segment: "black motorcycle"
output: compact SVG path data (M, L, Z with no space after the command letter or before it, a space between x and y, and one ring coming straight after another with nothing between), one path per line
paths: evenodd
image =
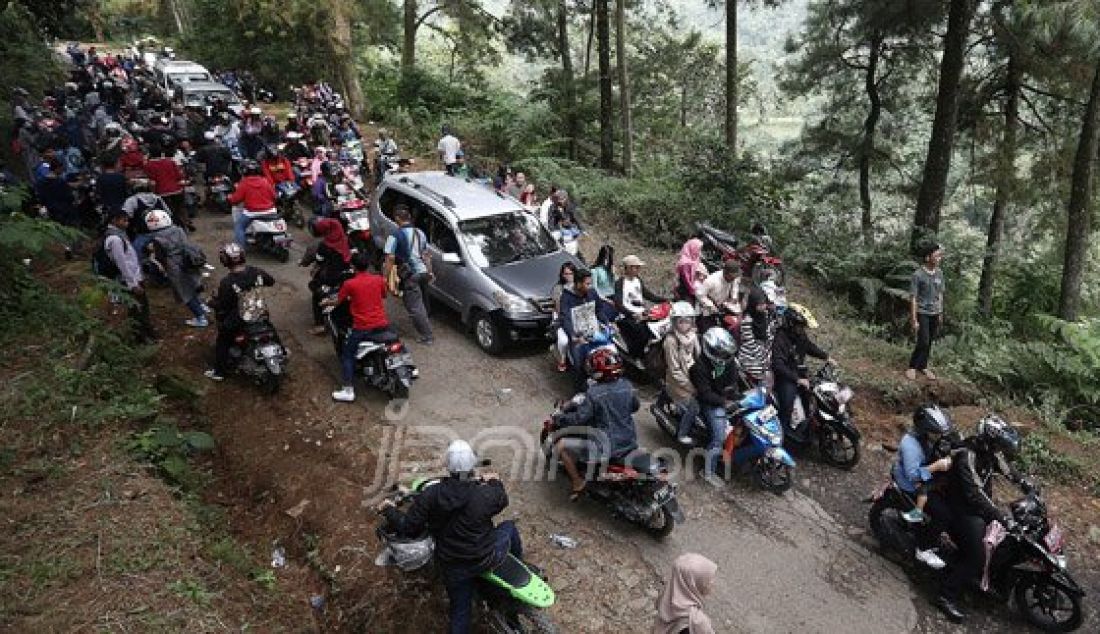
M207 202L214 207L215 210L224 214L229 214L231 211L231 206L227 198L234 188L228 176L220 175L211 175L207 177L206 183L208 194Z
M610 507L614 515L640 526L656 538L666 538L678 523L683 523L684 517L676 496L677 485L669 480L668 470L663 461L638 450L622 460L611 460L606 463L588 464L578 461L578 467L586 476L586 495ZM577 399L585 396L579 395L558 406L553 416L544 422L540 437L543 450L550 464L557 466L559 460L553 445L559 438L581 434L579 429L558 429L556 424L557 416L577 405Z
M784 430L787 444L795 449L816 443L822 459L830 465L849 470L855 467L860 458L860 442L861 434L854 424L850 403L854 395L853 389L839 381L839 372L834 365L826 364L812 377L809 398L796 400L796 411L792 417L792 428ZM809 412L805 411L802 405L809 402Z
M266 394L272 394L276 392L286 374L289 352L282 343L275 328L271 322L260 289L255 289L241 294L239 301L239 310L243 326L236 336L229 352L232 370L249 378Z
M1024 495L1009 505L1013 525L1006 530L998 521L988 525L984 541L992 547L987 547L982 588L1003 600L1013 597L1016 607L1031 624L1046 632L1069 632L1078 629L1083 621L1081 600L1086 594L1070 575L1063 550L1064 536L1061 528L1049 518L1046 505L1038 487L1025 481L1020 484ZM901 491L892 479L872 495L869 519L872 532L883 549L906 562L914 561L917 525L906 520L903 513L914 507L909 495ZM953 553L949 544L940 548L950 566Z
M412 382L418 375L418 371L407 348L400 340L396 333L390 332L374 340L361 342L356 353L356 375L363 377L365 383L386 393L391 400L409 398L409 391ZM347 302L327 310L326 318L326 327L330 334L337 357L341 357L347 335L351 328L352 321ZM330 297L335 297L335 289L331 289Z

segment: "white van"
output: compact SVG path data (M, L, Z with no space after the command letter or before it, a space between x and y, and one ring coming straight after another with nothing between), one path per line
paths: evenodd
M204 67L196 63L188 61L181 61L162 59L156 64L154 69L157 85L167 94L171 95L176 87L189 82L209 82L214 81L212 74Z

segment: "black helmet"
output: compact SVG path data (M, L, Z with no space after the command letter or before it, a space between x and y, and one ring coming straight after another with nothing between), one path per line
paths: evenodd
M913 428L918 436L925 437L930 434L946 435L954 431L954 424L949 415L936 405L931 404L918 407L913 413Z
M342 173L342 170L339 164L333 161L328 161L322 167L325 177L330 179L339 177Z
M245 254L240 245L235 242L230 242L223 245L219 250L219 260L227 269L245 263Z
M1000 453L1007 458L1011 458L1018 452L1020 444L1020 437L1016 429L997 415L991 413L982 418L978 424L975 439L989 451Z
M258 175L262 174L260 165L254 160L250 159L247 159L242 162L242 166L241 168L244 175Z

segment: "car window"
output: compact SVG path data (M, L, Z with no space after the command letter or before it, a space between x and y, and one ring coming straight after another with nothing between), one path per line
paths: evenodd
M460 233L473 264L480 267L498 266L529 259L552 253L557 250L556 244L544 226L531 214L518 210L513 212L462 221L459 225Z
M449 225L440 217L435 212L429 212L428 217L427 228L426 233L429 239L429 243L435 245L442 253L458 253L459 250L456 235Z
M411 208L411 198L393 188L387 188L381 195L379 201L379 206L383 214L392 221L394 220L393 213L398 204L404 204Z

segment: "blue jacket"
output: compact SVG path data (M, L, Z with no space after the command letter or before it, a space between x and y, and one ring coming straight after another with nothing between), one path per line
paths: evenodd
M590 438L600 447L601 455L613 458L623 457L638 448L636 427L633 415L641 406L633 387L629 381L621 378L614 381L603 383L597 383L589 387L582 402L573 410L562 414L558 423L558 427L587 426L600 432Z
M573 322L572 309L581 305L594 302L596 306L596 316L600 324L609 324L614 318L616 310L607 302L602 300L599 295L594 289L590 288L587 294L582 298L569 289L564 290L561 297L560 304L562 327L571 340L576 336L576 330Z
M910 494L915 493L919 484L932 480L932 474L926 467L927 459L925 450L919 439L911 433L906 433L902 438L898 448L898 459L893 468L893 479L903 491Z

